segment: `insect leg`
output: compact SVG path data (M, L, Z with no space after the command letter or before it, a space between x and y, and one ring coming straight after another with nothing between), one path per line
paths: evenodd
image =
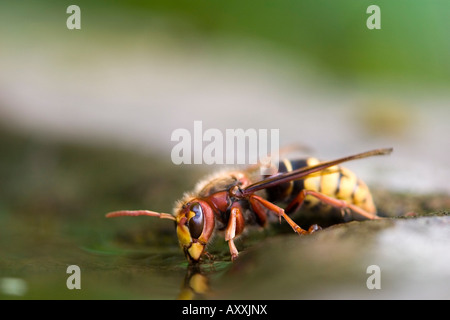
M259 196L253 194L249 196L249 200L253 210L256 212L259 212L259 214L264 213L265 209L269 210L275 214L281 219L282 216L297 234L307 234L316 230L312 229L308 231L303 229L299 226L287 215L283 209Z
M293 212L299 209L303 203L307 194L315 197L324 203L332 206L342 210L346 210L349 209L360 216L360 218L367 219L379 219L379 217L366 211L361 208L357 206L342 200L336 199L316 191L303 189L293 201L286 207L285 211L289 213Z
M225 230L225 239L228 243L232 260L234 261L238 256L238 251L234 243L234 238L243 231L244 224L244 220L241 211L240 206L236 205L231 207L230 214L228 224Z

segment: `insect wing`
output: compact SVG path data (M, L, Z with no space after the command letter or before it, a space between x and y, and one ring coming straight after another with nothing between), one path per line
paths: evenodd
M257 191L295 180L306 179L310 174L321 171L325 169L347 161L359 159L377 155L383 155L391 153L393 149L391 148L386 148L384 149L377 149L366 152L353 155L330 161L322 162L316 165L303 167L293 171L275 175L255 183L248 186L242 190L243 195L249 195Z

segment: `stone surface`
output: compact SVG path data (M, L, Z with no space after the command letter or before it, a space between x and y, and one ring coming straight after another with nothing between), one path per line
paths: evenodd
M387 219L375 221L354 222L334 226L311 235L302 237L282 235L268 239L249 249L234 263L225 276L216 282L216 298L259 299L445 299L450 298L450 270L448 266L450 262L450 216L431 216L404 219ZM367 282L374 272L367 268L373 264L379 267L381 289L368 289Z

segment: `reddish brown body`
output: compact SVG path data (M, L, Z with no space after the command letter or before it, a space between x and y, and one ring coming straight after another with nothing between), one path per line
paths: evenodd
M207 245L215 231L224 231L224 239L228 242L231 256L233 260L239 255L233 240L244 232L246 226L257 225L263 227L267 224L269 214L284 220L299 234L306 234L317 230L317 225L312 225L308 231L304 230L291 219L282 207L277 205L270 201L290 199L285 210L290 213L296 211L308 198L314 198L320 202L334 208L343 213L352 212L352 218L365 219L377 219L373 205L367 201L372 199L369 192L362 182L355 183L355 187L361 188L364 199L363 203L368 203L367 210L361 206L355 205L356 199L351 200L339 199L338 192L334 195L321 192L312 188L294 188L293 181L313 179L320 175L343 174L337 165L346 161L390 153L393 149L379 149L335 160L297 168L292 168L266 178L261 178L258 174L259 170L231 171L223 172L210 177L199 183L192 193L186 193L182 199L175 206L173 215L145 210L131 211L120 211L109 213L107 217L145 215L168 219L176 221L179 242L187 258L192 262L198 262L205 251Z

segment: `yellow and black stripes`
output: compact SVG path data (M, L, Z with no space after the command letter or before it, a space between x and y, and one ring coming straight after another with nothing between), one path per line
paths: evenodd
M333 198L339 199L355 205L370 213L375 213L376 211L370 192L366 184L361 180L351 171L341 166L334 166L313 174L304 179L289 182L273 187L267 189L267 199L272 202L282 202L288 204L294 200L303 189L315 191ZM308 158L297 160L284 160L279 163L279 173L288 172L307 166L315 165L320 161L315 158ZM322 205L318 199L311 196L307 196L303 205L310 209L325 210L327 206Z

